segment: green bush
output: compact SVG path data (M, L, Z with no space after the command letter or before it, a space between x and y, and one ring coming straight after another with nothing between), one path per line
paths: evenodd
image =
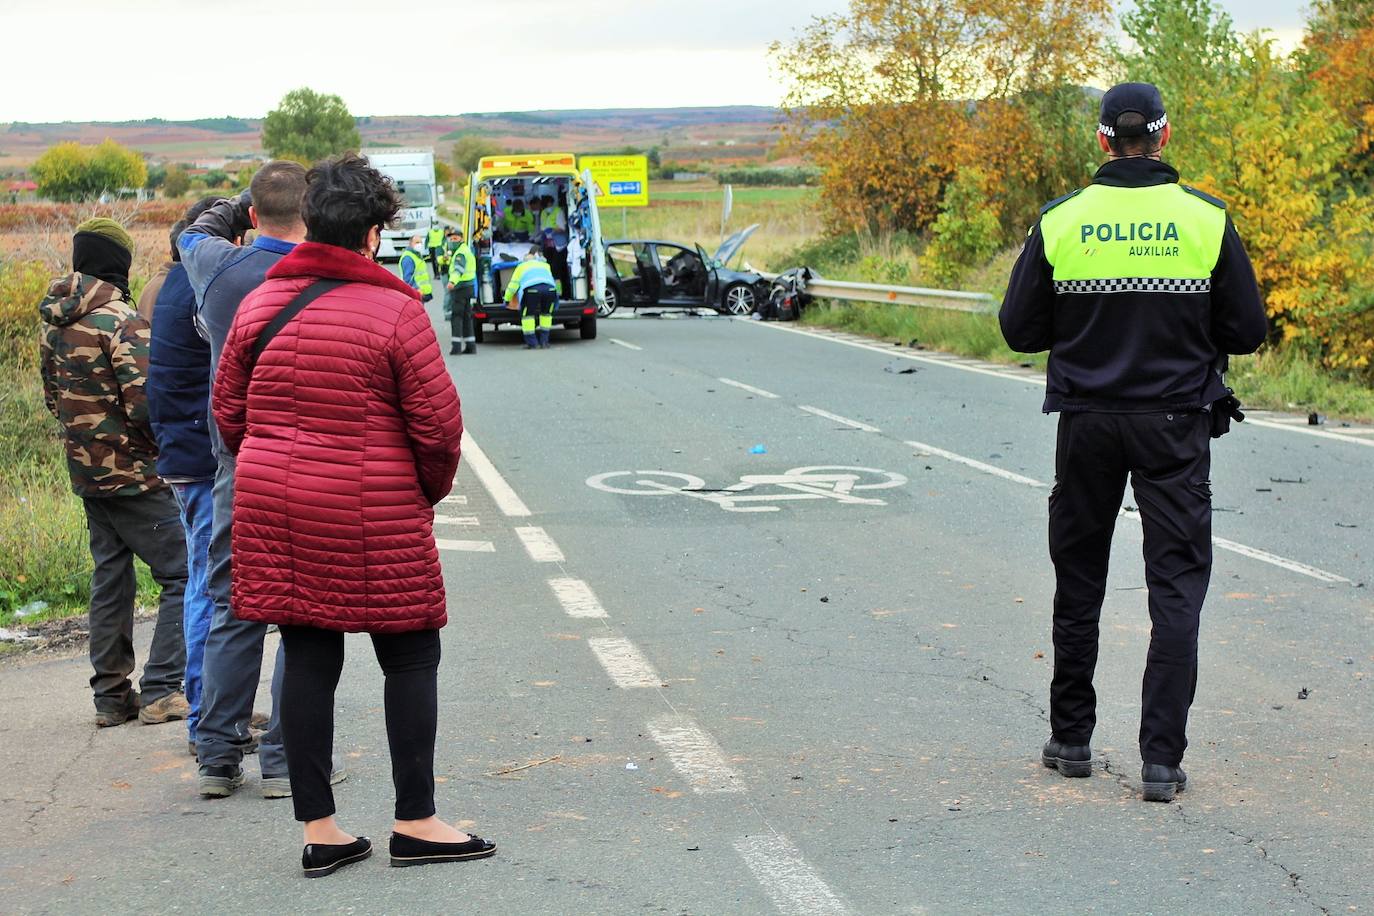
M987 261L999 248L1002 232L998 215L990 205L987 189L987 176L980 169L961 167L954 180L945 189L939 214L931 226L931 241L920 262L934 287L958 288L970 271Z

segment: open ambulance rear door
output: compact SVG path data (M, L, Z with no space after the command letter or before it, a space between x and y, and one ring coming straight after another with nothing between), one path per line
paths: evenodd
M587 198L591 233L587 255L587 262L591 286L591 294L599 311L605 304L606 274L605 262L606 258L596 200L596 186L589 168L582 172L581 178Z

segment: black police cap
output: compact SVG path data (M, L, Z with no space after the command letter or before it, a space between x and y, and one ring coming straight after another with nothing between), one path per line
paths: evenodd
M1161 94L1155 85L1147 83L1122 83L1114 86L1105 93L1101 101L1100 123L1097 131L1108 137L1126 137L1143 136L1162 129L1168 122ZM1132 127L1119 127L1117 123L1122 114L1133 112L1142 116L1145 123Z

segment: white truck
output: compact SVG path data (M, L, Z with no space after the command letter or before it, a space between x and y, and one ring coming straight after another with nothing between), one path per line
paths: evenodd
M362 154L374 168L391 178L405 199L405 205L395 225L383 230L378 259L398 259L414 234L425 235L432 226L440 224L437 207L439 202L433 149L404 149L378 148L362 150Z

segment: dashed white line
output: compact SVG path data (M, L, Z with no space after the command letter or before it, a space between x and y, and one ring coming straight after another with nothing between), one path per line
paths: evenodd
M612 343L634 351L641 351L644 349L639 346L617 338L611 337L607 339Z
M468 499L467 495L457 494L451 494L440 501L440 505L467 505Z
M438 549L444 551L495 553L494 542L473 540L453 540L436 538L435 542Z
M726 762L723 752L713 738L694 722L676 714L667 714L650 721L647 727L651 737L663 750L673 765L697 793L704 794L744 792L745 787L737 772Z
M463 456L501 511L508 517L527 517L531 515L530 511L466 430L462 434L461 447Z
M721 377L717 380L723 383L767 399L776 399L780 396L773 393L754 386L750 385L729 378Z
M562 577L548 580L548 584L566 613L571 617L584 618L606 618L607 614L604 608L587 583L581 579Z
M825 914L847 914L850 910L806 861L793 843L781 836L744 837L735 841L734 847L776 908L786 916L818 916Z
M515 527L514 530L532 559L537 562L563 563L565 559L564 555L560 548L542 527L535 526Z
M435 513L434 520L434 524L446 524L464 527L476 527L480 525L479 517L475 516L451 516Z
M1328 583L1353 584L1352 580L1334 573L1231 540L1214 536L1212 540L1214 547ZM1033 488L1044 489L1048 484L955 453L919 442L909 441L906 444L924 453L935 455L988 474ZM1139 514L1122 510L1119 516L1141 522Z
M657 687L663 683L649 661L631 641L622 637L594 637L588 639L588 645L616 685L625 689Z
M1034 479L1012 472L942 449L924 443L908 440L905 444L923 453L934 455L1016 483L1036 488L1043 488L1047 485Z
M1249 417L1238 427L1250 425L1282 430L1370 447L1374 447L1374 440L1357 438L1353 435L1334 433L1297 424L1289 424Z
M801 410L865 432L881 432L877 427L841 416L810 405L798 405Z

